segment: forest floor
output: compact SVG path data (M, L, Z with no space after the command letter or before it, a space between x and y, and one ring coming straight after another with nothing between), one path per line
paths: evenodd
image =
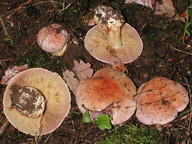
M154 15L153 11L149 8L135 4L124 4L124 2L117 0L81 0L77 1L73 0L66 0L65 3L61 0L56 3L49 1L31 0L8 0L4 2L0 1L0 78L4 76L6 70L16 65L18 66L28 64L28 68L40 67L58 73L62 76L63 71L68 70L72 71L74 64L74 60L80 61L89 62L94 72L108 65L95 59L89 53L84 46L84 38L87 32L91 28L84 21L84 17L89 13L90 9L102 4L104 4L120 10L125 18L126 22L135 28L143 41L144 46L143 51L140 57L131 63L125 65L129 71L129 76L134 82L137 87L154 77L161 76L180 82L190 93L192 85L192 38L187 36L184 44L181 38L184 32L185 23L178 20L174 21L167 17ZM128 120L124 125L115 127L110 130L101 131L96 125L91 123L87 124L82 122L82 116L76 104L74 95L71 93L72 100L70 112L60 127L50 134L41 137L40 143L53 144L88 144L99 143L106 144L141 143L143 139L143 143L185 144L192 142L191 121L191 115L192 103L190 103L184 111L180 113L178 117L173 121L157 130L156 126L147 126L139 122L135 116ZM43 27L52 23L63 23L70 34L67 49L63 56L59 57L55 57L39 48L36 41L36 37L39 30ZM34 137L21 132L8 123L4 131L0 136L0 144L25 144L34 143ZM176 0L175 5L177 13L181 13L191 4L185 0ZM0 106L0 126L7 122L3 110L3 103ZM6 85L0 85L0 102L2 103ZM141 139L137 141L134 139ZM190 100L192 99L190 94Z

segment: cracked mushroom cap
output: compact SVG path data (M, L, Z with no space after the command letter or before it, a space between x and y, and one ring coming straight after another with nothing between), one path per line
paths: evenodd
M127 120L134 114L136 107L136 103L134 99L134 95L136 94L136 88L134 84L131 80L131 79L124 75L122 72L114 70L110 68L103 68L95 73L93 77L85 79L81 81L77 89L76 94L76 101L79 108L82 113L84 113L86 109L88 109L90 113L90 115L95 115L92 113L98 113L109 114L112 118L112 119L111 123L116 125L117 124L121 124Z
M19 73L14 76L9 82L6 88L4 95L3 102L3 106L4 112L7 118L14 127L18 129L24 133L32 135L44 135L52 132L59 127L65 118L68 114L70 109L70 103L71 99L70 94L68 88L63 80L57 73L53 73L47 70L40 68L32 68ZM39 108L39 106L44 107L43 112L40 110L41 116L39 116L39 110L38 113L32 113L30 110L26 113L26 109L24 109L24 115L19 111L23 109L20 109L25 103L26 98L31 97L30 93L37 93L36 89L41 93L39 98L35 102ZM17 94L12 92L12 88L16 85L21 88ZM20 91L25 91L25 95L20 95ZM19 102L17 97L19 93L20 97ZM31 114L34 116L32 118L31 115L26 116L26 114ZM13 103L13 101L14 101L19 103ZM19 106L16 109L15 106ZM34 88L35 89L31 89L31 87Z
M58 56L62 56L65 51L68 38L68 33L64 28L63 30L62 25L58 24L51 24L47 26L42 28L37 35L37 42L40 48L42 48L44 51L52 53Z
M179 112L185 109L189 101L188 92L181 84L175 81L162 77L156 77L145 83L140 86L138 90L137 107L136 116L140 122L141 122L147 125L157 124L161 124L162 125L170 122L174 120Z
M122 44L119 48L114 48L111 44L111 43L108 39L107 32L100 28L99 24L95 26L88 31L85 37L84 44L85 42L85 47L91 55L97 59L98 60L107 63L114 63L118 62L125 63L129 63L133 61L138 58L141 54L143 49L143 43L137 31L131 26L127 23L125 23L122 27L120 32ZM115 39L111 40L113 41L117 40Z

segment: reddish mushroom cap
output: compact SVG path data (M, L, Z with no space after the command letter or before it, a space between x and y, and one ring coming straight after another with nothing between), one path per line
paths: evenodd
M76 92L76 101L79 108L82 113L84 113L87 108L90 112L101 112L109 114L113 119L111 124L121 124L127 120L134 114L136 107L136 103L133 96L136 94L136 88L134 84L131 80L131 79L124 75L123 74L122 72L114 70L110 68L105 68L96 72L93 77L82 80L79 85Z
M156 77L145 83L140 86L138 90L137 107L136 116L140 122L141 122L148 125L156 124L160 124L162 125L170 122L175 119L178 113L179 112L185 109L189 101L188 93L186 89L179 83L163 77Z
M61 51L62 53L58 55L62 55L64 52L66 48L66 44L68 39L68 33L65 29L64 30L60 24L51 24L47 26L42 28L37 35L37 42L38 44L44 51L52 53L56 53Z
M65 118L68 114L70 109L70 103L71 99L70 94L68 88L63 80L57 73L53 73L47 70L40 68L33 68L26 70L14 76L9 82L6 88L4 95L3 102L3 106L4 112L7 118L13 126L14 126L21 131L27 134L36 135L44 135L52 132L59 127ZM11 108L12 104L11 95L14 96L14 95L11 90L10 90L13 85L18 85L21 87L29 86L27 87L33 87L37 89L42 93L46 100L46 104L44 112L42 116L35 118L33 118L27 117L23 115L14 108Z
M127 23L122 26L121 31L122 46L119 48L113 48L108 40L106 31L103 31L103 29L101 29L99 25L97 25L90 29L87 33L84 40L85 44L85 47L92 56L96 58L96 59L106 63L114 63L118 62L125 63L129 63L133 61L139 57L143 49L143 43L139 35L135 29Z

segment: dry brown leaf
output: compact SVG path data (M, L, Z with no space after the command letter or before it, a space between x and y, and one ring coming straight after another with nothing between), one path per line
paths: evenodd
M74 65L73 70L77 76L80 81L86 78L88 78L92 76L93 74L93 69L91 68L91 64L90 63L86 63L81 60L79 61L81 62L79 62L75 60L74 61Z
M162 0L162 3L159 3L158 0L155 4L155 9L154 14L159 15L163 15L169 17L173 17L175 14L175 7L173 5L173 1L171 0Z
M169 17L173 17L175 14L175 8L173 4L173 0L163 0L160 2L156 0L125 0L125 3L134 3L138 4L143 5L152 9L153 11L154 9L154 14L159 15L161 15Z
M16 65L11 68L9 68L5 71L5 75L3 76L1 81L0 84L5 85L7 85L9 80L15 75L20 72L26 70L28 67L28 65L27 64L20 66L16 66Z
M63 78L65 79L68 86L73 93L74 94L75 94L77 87L79 83L79 82L74 76L76 75L71 71L67 70L63 72Z

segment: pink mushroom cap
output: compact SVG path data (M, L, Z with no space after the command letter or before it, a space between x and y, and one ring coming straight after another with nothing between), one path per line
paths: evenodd
M63 30L62 25L58 24L51 24L47 26L42 28L37 35L37 42L38 44L44 51L52 53L55 53L63 50L64 51L65 51L67 42L68 40L68 33L64 28Z
M188 91L179 83L163 77L156 77L145 83L140 86L138 90L137 107L136 116L140 122L141 122L147 125L158 124L164 125L165 124L170 122L174 120L179 112L185 109L187 105L189 102Z
M104 113L109 114L112 118L112 119L111 123L115 125L120 124L121 124L130 118L134 113L136 109L136 102L134 98L134 96L136 93L136 88L134 84L130 78L126 76L120 71L114 70L110 68L103 68L95 73L93 77L82 80L79 85L76 92L76 101L79 108L82 113L84 113L87 108L90 112L90 116L98 113Z

